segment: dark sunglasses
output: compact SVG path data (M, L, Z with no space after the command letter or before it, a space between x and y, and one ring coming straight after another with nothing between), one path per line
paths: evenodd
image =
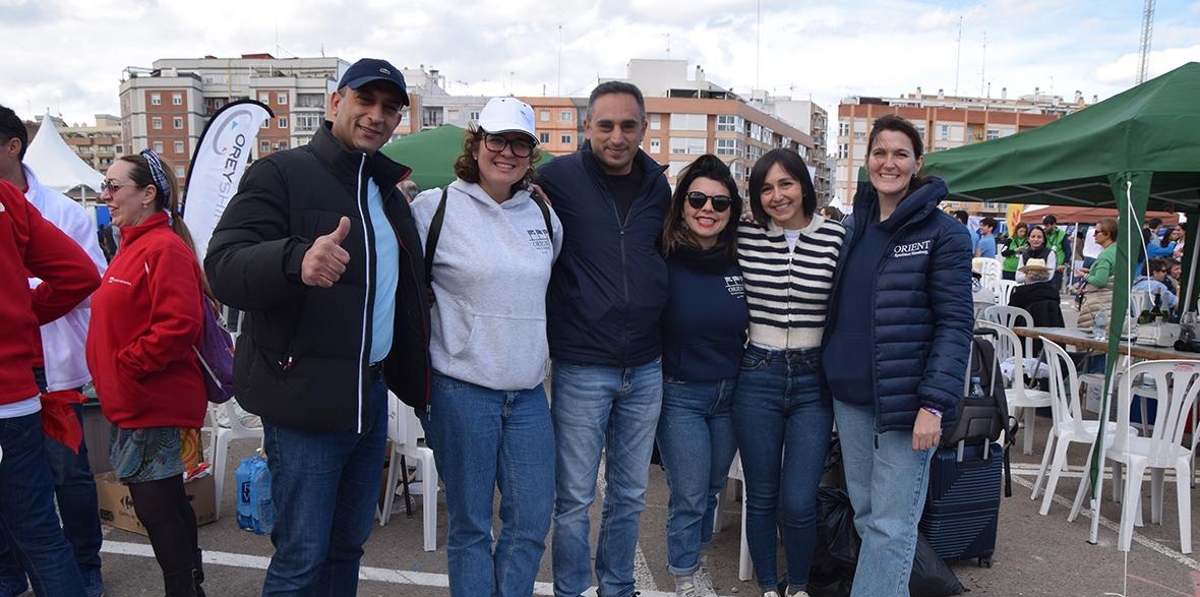
M694 209L701 210L710 199L712 202L712 207L714 211L719 213L724 212L730 208L732 204L732 198L726 195L707 195L698 191L687 192L686 198L690 206Z
M497 135L485 134L483 137L484 145L488 150L497 153L502 153L506 147L511 148L512 153L515 157L522 158L526 158L531 156L534 146L532 142L522 139L509 139Z

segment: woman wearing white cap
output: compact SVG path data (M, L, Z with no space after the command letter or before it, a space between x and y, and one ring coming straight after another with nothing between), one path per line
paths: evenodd
M532 593L551 520L554 496L555 446L548 403L542 384L547 372L548 352L544 296L553 263L561 248L562 224L545 203L531 195L532 165L538 156L533 110L512 97L491 99L464 137L464 151L454 164L457 179L444 190L433 189L418 195L411 206L425 247L433 300L430 354L433 367L429 413L423 422L445 489L448 518L448 565L451 596L528 596ZM496 488L500 490L500 530L492 547L492 507Z

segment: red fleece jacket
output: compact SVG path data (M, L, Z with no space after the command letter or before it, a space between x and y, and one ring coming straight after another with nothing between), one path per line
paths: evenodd
M197 343L203 327L200 268L193 252L168 226L166 213L154 214L138 225L121 227L121 247L107 269L101 287L92 298L92 313L85 353L104 415L121 429L156 427L201 427L205 416L207 397L202 373L192 347Z
M40 341L39 326L65 315L95 290L99 283L99 276L93 263L76 243L41 216L16 187L0 179L0 404L9 404L35 397L40 393L31 371ZM30 275L41 278L44 282L31 292L28 281Z

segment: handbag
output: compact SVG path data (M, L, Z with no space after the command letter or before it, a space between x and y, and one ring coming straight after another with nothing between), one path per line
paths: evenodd
M205 374L205 382L207 397L210 403L223 404L234 396L233 371L233 358L234 348L231 335L218 323L213 310L202 294L202 310L204 314L204 323L199 345L192 347Z

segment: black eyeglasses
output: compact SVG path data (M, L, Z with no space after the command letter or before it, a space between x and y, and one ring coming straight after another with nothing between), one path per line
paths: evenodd
M706 195L705 193L697 191L692 191L687 193L686 197L689 204L693 209L701 210L710 199L712 202L712 207L714 211L719 213L724 212L730 208L732 204L732 198L726 195Z
M484 145L488 150L497 153L503 152L506 147L511 148L512 154L517 157L522 158L526 158L531 156L534 146L533 142L523 139L510 139L496 135L485 134L483 137Z
M106 191L114 194L122 188L126 186L133 186L129 184L118 184L114 181L108 179L104 179L100 184L100 188L102 193Z

